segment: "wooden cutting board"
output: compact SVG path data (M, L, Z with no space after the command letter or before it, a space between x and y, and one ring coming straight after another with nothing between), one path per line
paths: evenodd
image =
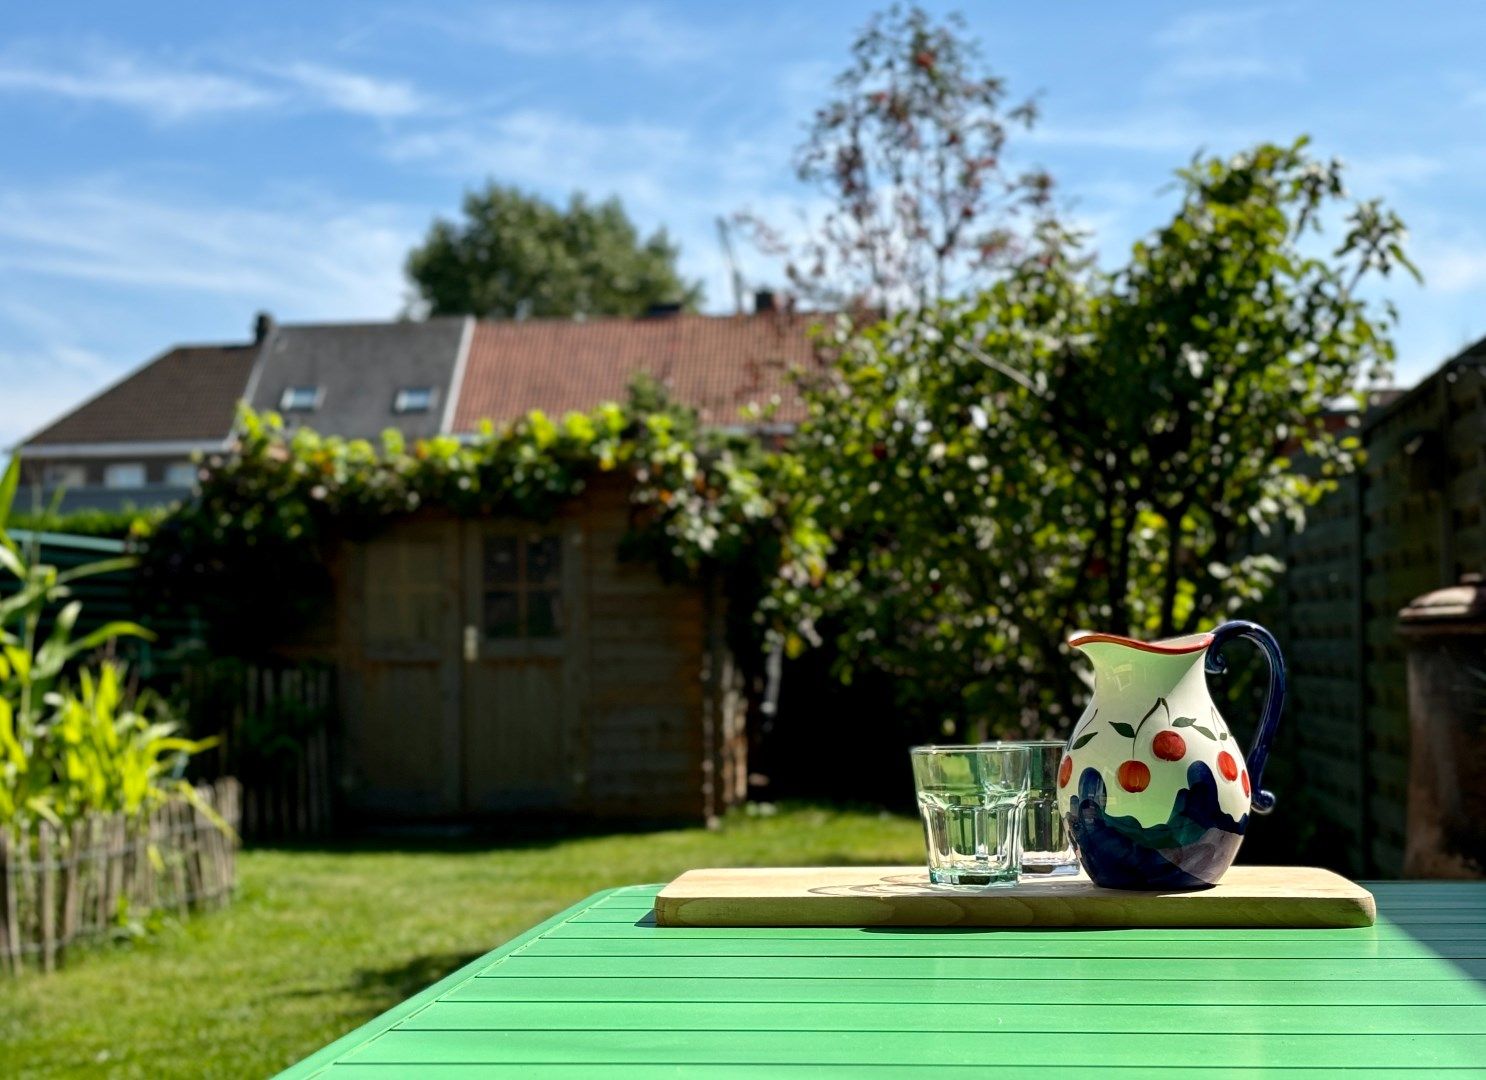
M1140 892L1099 888L1083 876L1038 881L997 888L934 886L920 867L698 869L681 874L657 895L654 907L656 922L661 927L1068 926L1141 927L1356 927L1373 925L1377 908L1370 892L1331 871L1305 867L1233 866L1216 887L1189 892Z

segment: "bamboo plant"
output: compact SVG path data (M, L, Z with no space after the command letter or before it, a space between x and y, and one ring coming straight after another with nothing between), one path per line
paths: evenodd
M42 819L60 825L91 812L142 814L174 795L197 802L194 789L181 775L188 757L215 744L216 739L194 740L181 737L163 701L154 694L129 690L124 665L110 658L88 663L88 656L124 637L150 638L150 632L133 621L114 621L74 637L82 606L70 587L79 579L128 569L135 561L128 557L101 560L66 570L42 562L37 544L21 546L5 528L19 481L19 460L13 459L0 481L0 604L0 826Z

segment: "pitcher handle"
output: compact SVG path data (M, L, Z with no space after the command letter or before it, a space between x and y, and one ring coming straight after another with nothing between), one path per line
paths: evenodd
M1211 674L1223 674L1227 669L1227 663L1220 654L1222 647L1234 638L1245 638L1256 644L1263 652L1268 663L1269 681L1262 716L1246 758L1246 764L1253 790L1251 806L1254 813L1267 814L1275 807L1275 795L1259 786L1286 697L1287 685L1284 661L1278 644L1270 632L1255 622L1235 620L1222 624L1213 631L1205 663L1206 671Z

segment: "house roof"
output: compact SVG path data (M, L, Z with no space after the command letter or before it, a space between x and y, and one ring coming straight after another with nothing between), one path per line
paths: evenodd
M37 432L22 445L32 448L56 445L131 442L145 440L154 442L219 441L227 439L259 349L256 345L183 345L169 350Z
M535 408L556 416L571 410L586 411L605 401L625 399L630 382L642 371L661 381L678 401L698 409L704 421L715 424L736 423L742 406L780 401L775 420L796 423L806 414L803 403L789 375L791 369L811 366L814 354L807 332L816 317L802 314L769 313L726 317L683 314L637 319L482 321L475 326L452 429L456 434L476 430L482 420L510 421Z
M249 400L255 410L281 410L285 391L292 387L318 388L320 404L311 412L284 413L285 422L348 438L374 438L390 427L410 438L430 437L446 429L451 397L456 393L455 376L471 320L457 317L415 322L352 324L288 325L276 327L267 340ZM400 389L427 388L433 390L433 406L425 412L395 412L393 403Z

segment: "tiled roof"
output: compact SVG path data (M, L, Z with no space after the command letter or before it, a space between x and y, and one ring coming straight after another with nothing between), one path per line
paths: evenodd
M243 397L258 350L257 345L210 345L175 347L36 433L24 445L35 446L61 444L226 439L233 425L238 401Z
M787 373L793 368L811 368L814 354L807 334L815 316L772 314L724 317L683 314L639 319L484 321L475 326L453 428L456 433L476 430L481 420L508 421L536 408L555 416L571 410L589 410L604 401L623 401L632 378L645 371L666 385L676 400L699 409L703 420L717 425L737 422L740 407L750 403L767 404L777 395L781 405L774 418L782 422L799 421L804 415L803 404Z

